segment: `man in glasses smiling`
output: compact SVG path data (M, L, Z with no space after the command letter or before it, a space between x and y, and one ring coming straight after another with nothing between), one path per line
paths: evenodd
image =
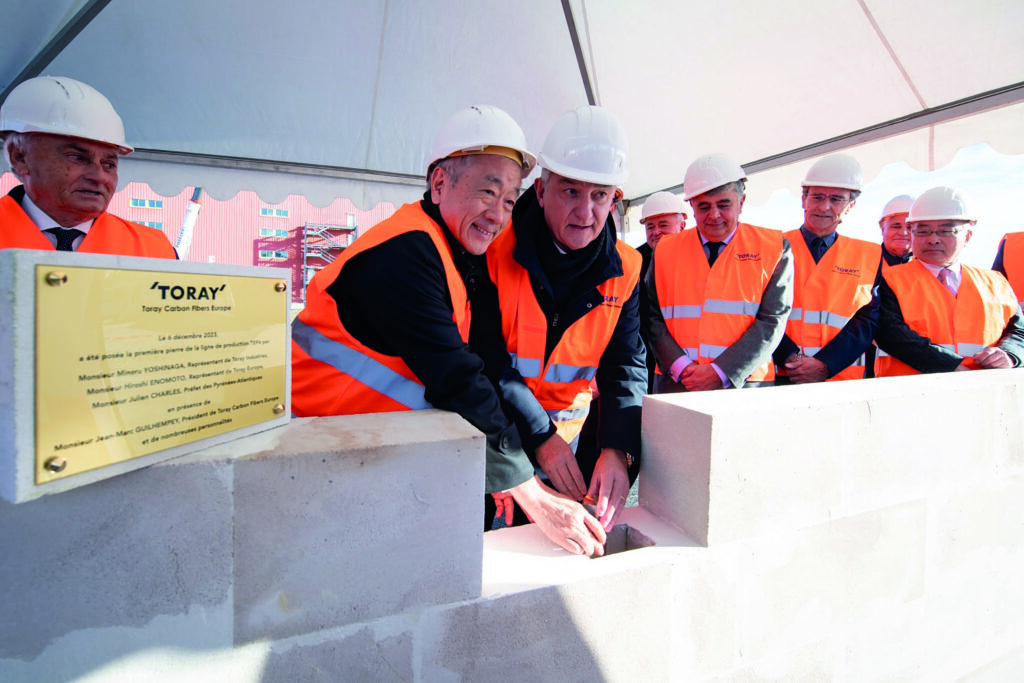
M962 192L948 187L936 187L922 194L912 205L908 219L911 229L914 261L888 269L880 289L880 319L877 337L878 346L890 355L876 360L876 376L885 376L966 370L1020 367L1024 352L1024 323L1017 299L1005 278L994 271L961 264L959 257L973 235L971 227L977 222Z
M865 363L864 354L872 342L878 318L877 287L880 275L881 249L878 244L839 235L836 229L854 205L861 189L863 178L859 163L850 155L834 154L821 159L811 166L803 182L804 223L799 229L783 234L792 246L795 266L793 307L786 327L786 333L773 355L777 368L776 384L864 378Z

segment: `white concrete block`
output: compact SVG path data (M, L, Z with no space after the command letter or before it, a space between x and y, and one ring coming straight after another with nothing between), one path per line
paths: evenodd
M826 632L841 627L874 601L882 601L895 608L922 595L924 586L926 508L923 503L898 506L813 526L790 533L769 535L743 544L749 551L738 579L736 606L739 650L754 661L772 657L772 653L815 642Z
M276 645L271 649L258 679L262 683L329 683L335 681L415 681L412 630L382 637L376 634L370 625L347 637L325 639L320 642Z
M234 461L235 523L234 546L235 639L240 643L262 638L280 638L374 618L419 607L474 598L480 595L484 461L484 437L455 414L438 411L410 412L294 420L273 449Z
M32 661L52 643L73 633L115 627L143 630L138 640L146 643L145 627L157 617L183 615L195 610L217 610L230 603L232 556L232 510L229 465L223 462L149 468L23 504L0 503L0 584L3 588L3 617L0 621L0 658ZM183 643L199 639L214 645L231 642L230 620L211 620L207 623L187 621L187 629L177 633ZM150 646L172 646L176 643L162 632L154 633ZM70 652L58 652L55 657L73 658ZM100 643L94 643L90 651L106 648ZM88 661L89 652L80 653Z
M663 395L644 398L644 455L639 487L640 504L704 543L719 543L811 524L921 498L933 490L956 488L967 478L983 480L997 473L1020 472L1022 446L1012 440L1024 440L1024 373L1016 371L988 371L782 387L758 390ZM956 411L950 409L951 395L958 398Z
M670 680L671 646L668 627L673 617L669 602L663 598L671 588L671 565L663 563L636 570L594 577L559 586L551 586L468 603L426 610L422 620L422 681L496 680L509 681L643 680L658 681ZM598 563L614 560L614 556L589 562Z

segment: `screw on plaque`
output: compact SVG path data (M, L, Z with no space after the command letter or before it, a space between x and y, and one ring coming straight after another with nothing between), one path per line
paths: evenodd
M62 272L57 271L48 273L45 277L45 281L52 286L59 286L66 283L68 278L66 274Z
M282 404L276 404L273 408L273 412L279 415L285 412L285 406Z
M53 473L58 473L63 471L67 465L67 461L65 458L58 456L53 456L45 461L44 466L45 469Z
M287 284L283 281L278 281L275 285L275 291L279 292L283 292L287 291Z

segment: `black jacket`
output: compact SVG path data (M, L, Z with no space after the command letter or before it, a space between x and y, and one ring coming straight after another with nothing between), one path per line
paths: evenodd
M505 351L500 329L491 327L490 339L484 332L487 326L477 326L478 334L470 338L473 351L463 341L453 320L453 307L441 258L430 236L417 230L389 240L350 259L326 292L336 301L338 314L346 329L362 344L383 354L401 357L425 387L424 397L435 407L457 413L487 436L486 492L506 490L533 476L533 467L522 449L517 430L504 414L494 387L484 373L484 362L473 350L489 356ZM436 206L425 197L420 206L444 231L456 266L466 286L474 319L477 311L497 307L497 300L489 305L482 300L497 293L490 283L483 258L467 253L447 229Z

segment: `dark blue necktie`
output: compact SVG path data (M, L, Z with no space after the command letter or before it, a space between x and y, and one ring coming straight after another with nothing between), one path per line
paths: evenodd
M827 250L826 244L824 239L820 237L815 237L811 242L811 248L812 256L817 264Z
M77 238L85 233L77 229L71 228L65 228L55 227L44 231L55 235L57 240L56 249L60 251L73 251L72 246L74 242Z
M714 242L710 241L706 243L709 251L708 257L709 265L713 266L717 259L720 251L723 246L726 244L722 242Z

